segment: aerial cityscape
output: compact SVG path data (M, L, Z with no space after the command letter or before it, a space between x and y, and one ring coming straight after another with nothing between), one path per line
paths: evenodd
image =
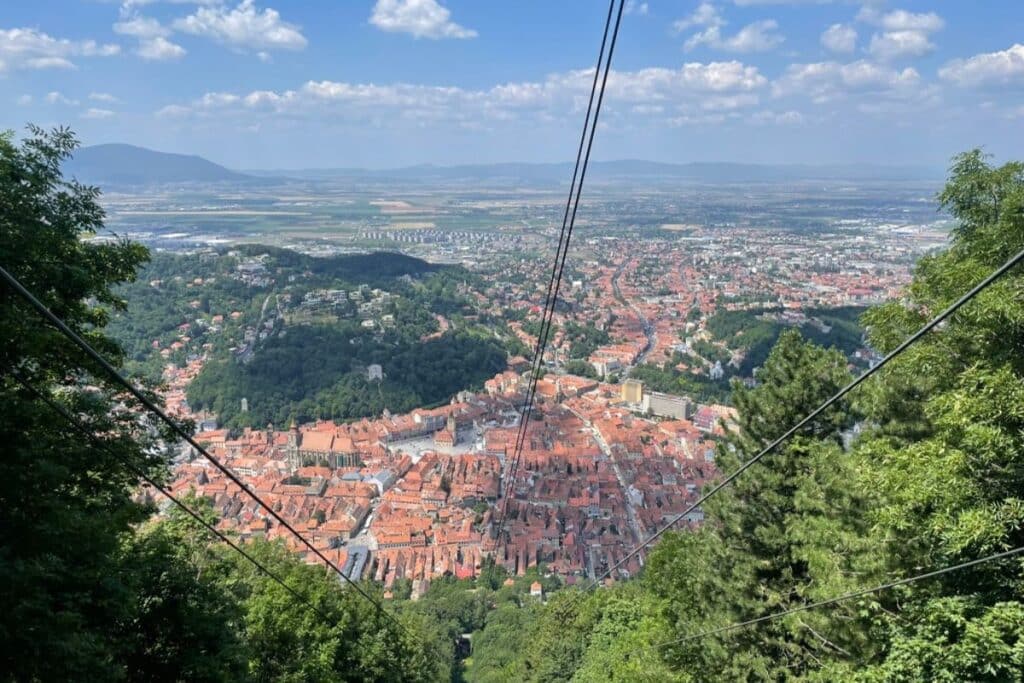
M1024 683L1024 165L1024 5L923 0L627 0L499 3L462 0L115 0L43 0L9 5L0 27L0 275L0 681L585 683L791 681Z
M133 288L125 318L140 317L124 342L165 381L167 407L202 427L196 436L352 574L392 586L397 579L412 581L414 595L423 594L435 576L475 577L488 556L516 575L540 564L569 583L594 579L672 516L685 510L715 474L715 442L733 422L734 409L727 404L730 378L756 385L756 371L780 330L791 327L842 348L852 367L866 368L878 354L864 343L855 316L867 307L899 296L918 258L945 245L948 220L920 201L935 189L925 180L882 191L844 182L842 203L829 188L736 184L730 189L653 177L642 191L618 192L610 180L596 183L571 255L549 342L503 538L494 538L501 492L506 483L544 303L544 279L560 196L554 191L520 191L491 180L473 188L418 185L407 194L381 194L381 188L317 190L315 207L299 199L301 182L260 190L262 210L247 211L236 186L184 200L160 194L118 194L107 198L108 227L160 250ZM259 368L262 353L299 352L286 341L328 323L351 326L359 343L391 345L417 324L423 327L415 342L423 345L471 333L496 339L508 352L489 370L460 367L451 395L432 395L419 406L380 390L420 382L403 374L394 354L361 356L340 374L360 394L360 413L302 406L312 386L283 407L279 397L245 393L224 375L206 376L227 357L240 367ZM287 538L241 490L188 448L173 467L173 489L211 497L224 527L242 537ZM362 277L346 273L346 261L366 252L414 257L390 281L376 270ZM729 203L732 192L755 196L770 209L756 218ZM273 234L232 225L237 215L275 221ZM173 310L149 319L146 296L177 302ZM621 579L638 573L643 555L616 571ZM311 227L319 214L336 216L329 229ZM310 258L338 265L313 271ZM427 305L425 318L406 305ZM808 226L799 230L781 227L787 221ZM463 227L472 212L476 226Z

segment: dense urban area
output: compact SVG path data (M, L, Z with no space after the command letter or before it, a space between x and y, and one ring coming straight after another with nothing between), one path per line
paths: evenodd
M495 536L547 288L557 194L485 188L420 205L417 194L382 195L373 187L358 198L366 215L341 230L306 238L306 227L283 226L279 232L210 234L203 216L229 214L235 206L216 196L185 206L165 198L120 195L108 200L109 222L158 249L126 296L130 306L112 326L139 366L162 378L167 407L198 425L197 438L356 579L374 579L391 593L407 583L417 599L436 577L476 578L488 557L515 577L535 567L569 585L599 577L660 526L689 507L716 472L715 442L736 423L728 392L731 379L757 386L757 372L782 330L789 328L845 354L851 367L864 369L878 356L863 340L857 316L867 307L899 296L916 259L946 243L945 219L913 206L928 188L901 189L863 218L845 204L815 206L807 212L835 211L814 228L794 229L783 224L803 201L767 187L750 191L779 197L780 207L759 226L735 219L723 195L695 186L682 191L697 198L696 208L655 180L635 209L605 188L597 189L572 247L539 383L501 538ZM210 498L221 527L243 538L282 538L300 552L305 550L207 460L186 448L176 457L172 490ZM446 229L446 222L476 212L487 227ZM644 564L642 552L615 570L614 579L633 577ZM696 509L685 522L698 525L703 515ZM165 215L175 215L175 225L160 228ZM694 210L714 218L693 222ZM353 201L346 190L341 212Z

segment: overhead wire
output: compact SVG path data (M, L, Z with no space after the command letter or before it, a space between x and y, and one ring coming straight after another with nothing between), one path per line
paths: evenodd
M554 309L552 293L558 270L559 258L565 244L565 238L570 210L590 121L593 104L606 46L615 0L610 0L587 106L562 222L558 243L554 257L543 309L541 322L531 364L531 368L523 405L520 412L520 420L513 448L513 456L510 460L510 475L506 485L508 494L504 495L495 537L500 540L502 536L506 518L508 501L514 486L518 465L516 454L521 451L520 441L524 443L529 419L532 414L532 404L536 389L536 382L543 364L543 358Z
M852 599L889 590L894 588L958 571L982 564L1015 556L1024 553L1024 545L1012 549L954 565L871 587L852 591L838 596L776 612L756 618L730 624L674 639L653 644L624 653L625 657L642 652L701 639L716 635L783 618L795 614L833 605Z
M82 435L96 447L116 457L135 475L162 494L181 510L191 517L210 533L240 555L258 570L283 588L301 604L309 608L326 621L336 621L288 584L279 576L254 557L172 493L163 485L154 479L123 454L116 451L97 437L95 431L86 427L82 420L76 417L64 406L31 384L19 371L11 369L10 376L29 393L45 404L64 419L77 432Z
M406 627L400 622L379 602L348 576L276 511L264 501L229 468L213 455L154 402L128 380L102 355L48 308L14 276L0 265L0 278L16 293L28 302L35 311L78 347L118 384L126 390L149 412L155 415L177 435L203 456L243 492L253 500L284 528L296 538L329 568L336 573L393 624L407 634L411 635Z
M543 356L549 336L571 238L602 105L625 4L625 0L620 0L602 75L592 122L590 120L590 111L597 83L611 16L615 0L611 0L592 88L579 147L563 223L564 245L561 236L559 243L560 250L556 251L552 273L553 288L549 282L549 292L539 334L536 352L514 450L496 538L496 542L500 543L507 517L508 503L513 494L518 468L529 427ZM581 167L579 153L583 148L584 138L588 139ZM579 169L579 183L575 182L577 169Z
M715 495L728 486L746 471L775 450L784 442L884 367L980 293L986 289L1024 259L1024 249L1012 257L906 339L874 365L842 388L777 438L702 495L692 504L661 527L588 585L587 590L594 588L653 542Z

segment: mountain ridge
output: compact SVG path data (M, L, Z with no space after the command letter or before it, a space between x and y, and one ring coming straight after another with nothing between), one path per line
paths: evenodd
M163 152L124 143L107 143L79 148L64 165L64 173L90 184L141 185L168 183L209 182L237 182L256 179L246 174L231 170L197 155L189 155Z
M382 181L434 181L477 180L556 183L566 181L572 169L570 162L511 162L447 165L423 164L385 169L349 167L326 168L233 170L200 156L163 152L124 143L106 143L80 148L65 164L64 171L85 183L113 185L144 185L204 182L242 182L263 184L290 180L329 180L344 179ZM862 163L850 164L757 164L737 162L697 162L677 163L632 159L591 162L588 170L591 178L602 179L644 178L718 183L741 182L771 182L829 180L935 180L943 177L944 171L924 166L893 166Z

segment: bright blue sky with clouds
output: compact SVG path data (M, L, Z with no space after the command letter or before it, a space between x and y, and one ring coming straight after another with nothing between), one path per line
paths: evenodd
M34 0L4 3L0 21L0 126L21 129L26 122L71 125L86 144L119 141L170 151L197 153L235 168L281 168L567 160L573 156L607 5L603 0L161 0ZM1017 0L652 0L632 1L623 22L594 157L686 161L944 163L953 153L979 144L1001 158L1024 158L1024 2Z

